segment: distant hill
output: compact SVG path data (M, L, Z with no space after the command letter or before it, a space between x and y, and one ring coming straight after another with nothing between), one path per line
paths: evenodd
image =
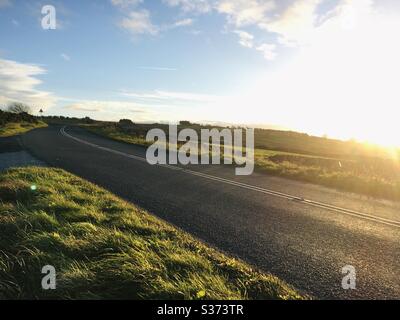
M255 129L255 140L256 148L273 150L296 153L318 156L332 157L337 158L357 158L361 157L384 158L393 157L392 151L390 151L386 148L375 145L369 145L354 141L345 141L308 135L308 134L290 131L285 131L266 129ZM397 155L400 156L400 150L397 150Z

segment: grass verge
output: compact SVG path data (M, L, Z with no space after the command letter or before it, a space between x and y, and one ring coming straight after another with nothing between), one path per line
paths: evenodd
M389 159L368 158L360 159L339 159L305 155L258 149L255 152L255 164L258 171L265 172L274 175L311 183L376 198L398 201L400 201L400 162Z
M303 298L299 293L274 276L258 272L246 264L223 254L203 244L184 232L179 230L144 211L116 197L105 190L60 169L30 167L12 169L0 175L0 298L38 299L43 298L68 299L295 299ZM52 264L57 270L57 289L45 291L41 289L41 267Z
M0 137L7 137L16 135L24 133L33 129L45 127L48 125L41 121L37 122L39 123L20 122L16 123L17 122L7 123L4 125L0 126Z
M118 141L133 144L144 146L149 146L153 143L147 142L144 136L129 134L123 132L119 130L116 126L112 125L101 125L95 124L93 125L79 125L83 128L89 131L98 135Z

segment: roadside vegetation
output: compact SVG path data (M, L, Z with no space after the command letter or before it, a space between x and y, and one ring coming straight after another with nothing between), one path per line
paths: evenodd
M186 233L160 220L141 209L118 198L105 190L60 169L30 167L12 169L0 174L0 298L37 299L43 298L68 299L302 299L302 295L274 276L256 271L246 264L223 254L201 243ZM40 272L44 265L53 265L57 272L57 290L41 290L41 280L43 276Z
M28 113L30 111L29 107L22 104L15 103L17 104L12 104L8 107L8 111L4 111L0 110L0 137L7 137L16 135L24 133L30 130L47 126L47 124L33 116Z
M329 158L287 153L257 149L255 155L255 161L257 169L264 172L275 175L312 183L378 198L400 201L400 165L398 161L393 159L369 158L348 159L344 158Z
M0 126L0 137L7 137L22 134L33 129L41 128L47 126L44 122L40 121L36 122L38 123L21 122L17 123L14 122L5 124Z
M152 144L151 142L147 142L145 138L146 134L149 129L144 127L143 130L136 128L135 132L128 131L122 126L115 124L101 124L95 123L97 124L86 124L80 125L93 133L122 142L145 146L148 146ZM168 126L165 126L166 131L167 130Z
M255 160L256 170L279 176L322 185L342 190L379 198L400 201L400 151L351 141L343 141L319 137L315 137L300 133L287 131L255 129ZM168 126L164 124L139 124L129 123L129 120L122 120L118 123L106 122L97 122L83 125L87 130L100 135L123 142L146 146L150 144L145 139L146 134L149 129L156 127L168 132ZM185 122L179 128L192 128L198 131L203 128L212 128L208 126L202 126Z

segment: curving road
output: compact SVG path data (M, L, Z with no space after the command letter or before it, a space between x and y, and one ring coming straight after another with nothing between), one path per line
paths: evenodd
M51 126L29 132L21 137L22 145L39 159L83 177L148 210L208 243L280 277L300 290L317 298L326 299L400 299L400 203L371 199L322 187L256 173L248 177L236 177L232 168L221 166L193 166L189 167L151 166L144 161L145 149L141 147L113 141L91 134L78 127ZM356 290L344 290L341 285L343 276L341 270L347 264L356 268Z

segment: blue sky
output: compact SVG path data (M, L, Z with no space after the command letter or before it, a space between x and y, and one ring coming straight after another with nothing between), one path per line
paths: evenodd
M377 108L382 111L381 99L385 102L385 121L392 119L397 97L393 83L398 64L398 1L346 0L124 0L44 1L0 0L0 105L14 101L30 103L36 111L41 107L49 114L90 117L105 120L117 120L124 117L139 121L176 121L181 119L270 125L344 138L354 137L374 141L387 139L388 131L384 137L368 134L367 130L377 118ZM54 5L57 15L57 30L43 30L41 9L44 5ZM354 129L354 117L360 118L363 123ZM341 121L341 131L332 125L332 121ZM364 93L370 91L378 92L370 96ZM370 69L369 74L363 75L365 68ZM384 59L386 65L378 68ZM348 114L347 120L343 120L343 114ZM358 117L361 111L365 117Z

